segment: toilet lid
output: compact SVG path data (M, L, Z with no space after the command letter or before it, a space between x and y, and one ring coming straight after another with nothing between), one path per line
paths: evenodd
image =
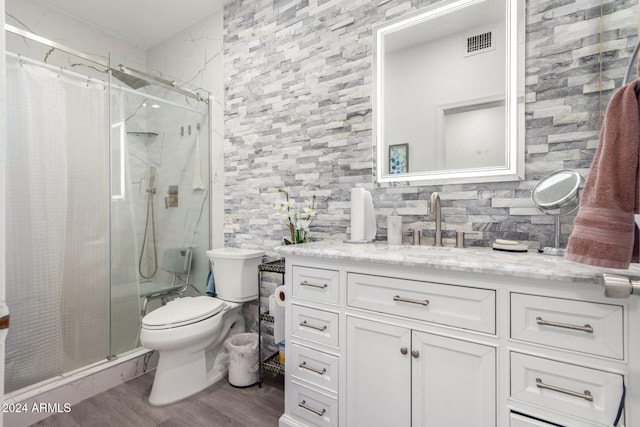
M224 301L207 296L200 296L196 297L184 297L175 299L171 301L164 306L157 309L146 315L142 320L143 326L152 329L160 329L177 327L197 322L213 316L221 311L224 306Z

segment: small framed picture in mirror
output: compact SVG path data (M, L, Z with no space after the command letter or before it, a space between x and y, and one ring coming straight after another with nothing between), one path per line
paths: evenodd
M409 145L406 143L404 144L389 145L388 150L389 148L388 158L389 156L389 174L403 174L408 173L409 169Z

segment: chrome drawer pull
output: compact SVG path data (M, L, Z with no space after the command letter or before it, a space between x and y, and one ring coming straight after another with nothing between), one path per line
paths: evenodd
M540 378L536 378L536 384L538 388L546 389L554 391L576 397L581 398L588 401L593 401L593 396L589 390L585 390L584 393L580 393L558 387L550 385L544 384Z
M315 368L308 366L307 367L306 361L304 361L299 364L299 368L305 369L320 375L324 375L325 374L327 370L326 368L320 369Z
M539 316L535 318L538 325L543 325L562 328L581 331L588 333L593 333L594 331L593 327L588 324L581 326L575 325L546 321Z
M397 295L393 297L393 301L404 302L422 305L425 306L429 305L429 300L420 300L412 299L401 297Z
M310 324L308 324L306 320L299 323L299 326L314 329L320 331L326 331L327 327L326 325L321 326L317 326Z
M311 283L305 280L305 281L300 282L300 285L303 286L318 288L323 289L328 287L328 284L325 283L321 284L317 284Z
M304 400L302 400L298 405L299 407L315 414L319 416L324 416L325 412L326 414L326 409L322 409L321 411L310 407L306 405L306 401Z

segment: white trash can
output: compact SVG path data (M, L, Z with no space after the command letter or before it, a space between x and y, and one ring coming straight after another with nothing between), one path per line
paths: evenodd
M231 385L239 387L244 387L252 385L259 381L259 370L258 333L241 333L230 337L224 342L229 352L229 361L228 380Z

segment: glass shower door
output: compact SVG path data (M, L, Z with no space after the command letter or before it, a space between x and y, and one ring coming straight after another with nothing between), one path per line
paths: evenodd
M189 277L189 294L194 295L204 291L209 265L205 252L209 247L209 111L207 103L178 93L155 82L140 65L132 65L125 68L140 71L138 79L115 72L111 79L111 289L111 334L112 354L119 355L138 348L142 302L141 293L148 289L168 287L173 279L172 274L163 268L164 256L166 250L192 248L193 256ZM159 306L159 300L149 302L148 312ZM188 276L182 275L177 279L185 283Z

